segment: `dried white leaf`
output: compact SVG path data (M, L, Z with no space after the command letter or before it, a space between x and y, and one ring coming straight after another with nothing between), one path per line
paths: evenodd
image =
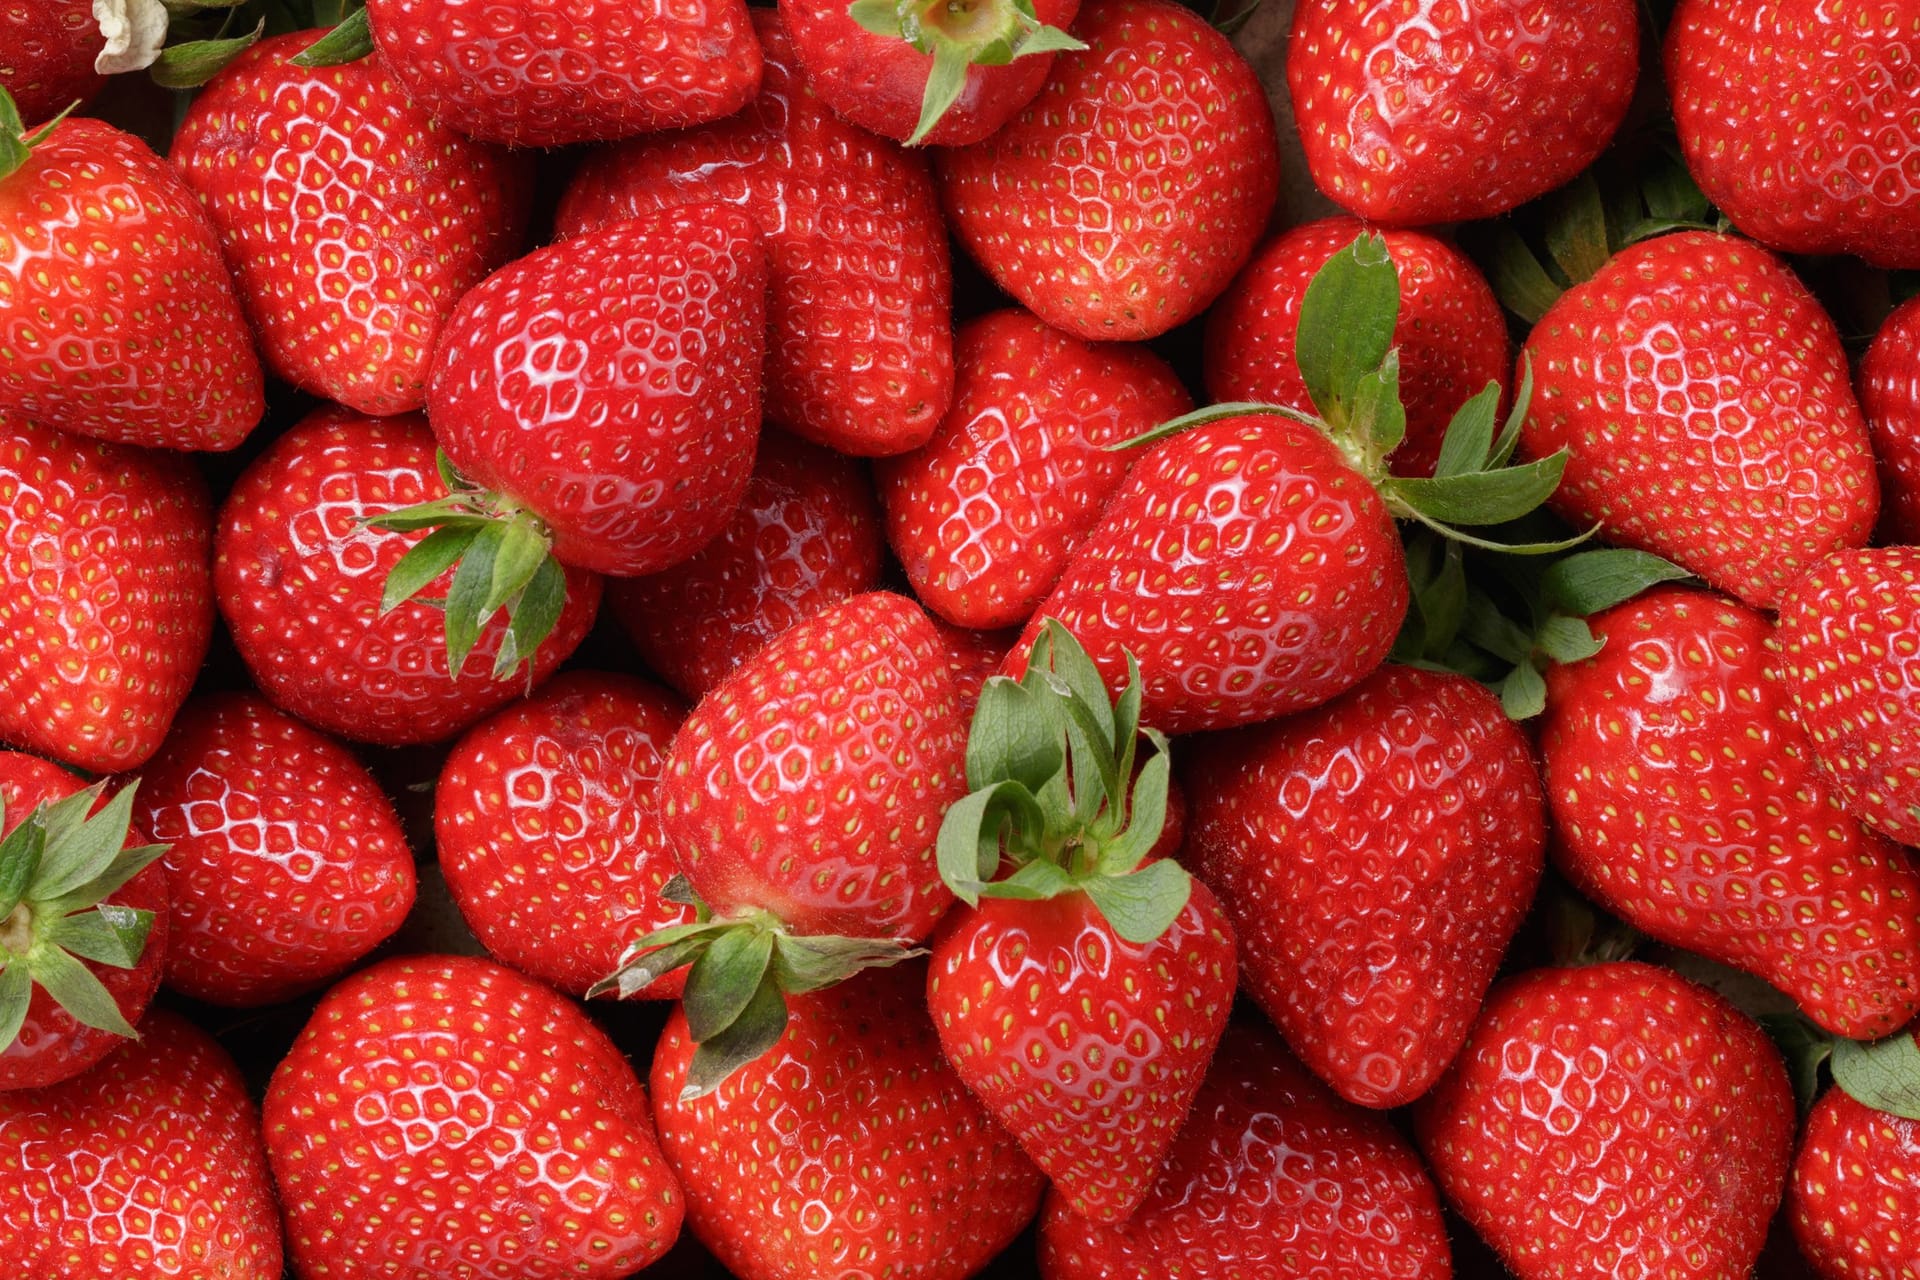
M98 74L109 75L145 69L153 64L160 55L166 39L168 14L162 0L92 0L92 11L105 42L94 66Z

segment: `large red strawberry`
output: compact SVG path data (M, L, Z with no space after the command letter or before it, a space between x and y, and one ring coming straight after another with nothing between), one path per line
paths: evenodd
M1529 744L1491 693L1464 677L1389 665L1329 706L1198 744L1182 769L1191 808L1188 865L1220 895L1239 937L1244 985L1303 1061L1347 1100L1369 1107L1397 1107L1425 1093L1460 1049L1509 941L1528 909L1545 860L1545 803Z
M52 118L73 103L91 96L104 81L93 66L103 47L102 31L90 0L7 0L0 4L0 86L12 96L26 122L35 123Z
M1083 343L1015 309L986 314L962 327L956 338L956 385L953 405L934 438L919 450L876 464L876 477L887 516L888 539L920 599L936 614L964 628L991 629L1025 624L1125 473L1131 458L1110 449L1188 411L1192 403L1174 371L1144 347Z
M1800 1249L1821 1280L1906 1280L1920 1269L1920 1245L1913 1237L1913 1223L1920 1218L1920 1044L1911 1031L1869 1047L1834 1045L1836 1086L1822 1096L1808 1117L1789 1185L1787 1214ZM1877 1063L1866 1081L1852 1078L1837 1055L1851 1048L1862 1063Z
M1604 646L1594 657L1549 670L1547 709L1539 731L1559 865L1588 896L1654 938L1750 971L1790 995L1815 1022L1837 1034L1868 1037L1890 1033L1920 1012L1920 870L1906 851L1865 830L1836 804L1802 731L1789 714L1789 694L1772 671L1769 622L1756 611L1697 589L1664 586L1592 619L1592 633Z
M943 154L939 170L943 200L957 239L1003 289L1052 327L1089 340L1148 338L1193 318L1218 296L1251 253L1277 198L1279 163L1273 120L1258 77L1227 40L1199 15L1168 0L1097 0L1082 10L1072 31L1089 49L1060 55L1043 90L1015 119L983 142Z
M836 117L808 88L781 20L761 8L752 17L767 65L759 97L726 121L624 143L589 156L562 199L555 226L562 238L666 207L719 200L750 212L766 239L771 259L765 405L770 420L842 453L873 456L900 452L924 444L947 409L952 387L950 267L938 204L925 161Z
M291 429L239 477L220 514L214 575L217 597L238 649L260 689L282 708L324 730L361 741L398 745L435 741L456 734L550 674L587 633L597 608L601 579L583 571L567 569L554 632L531 653L531 675L497 679L490 671L510 637L507 620L497 617L480 628L467 661L450 676L445 614L421 601L390 602L383 587L395 565L423 538L418 534L372 528L367 522L402 507L446 498L448 485L436 464L433 435L418 416L375 420L341 409L321 409Z
M339 976L398 929L414 902L416 879L412 854L392 804L363 765L342 747L251 694L226 694L188 703L163 747L142 772L134 820L155 840L169 845L170 925L165 977L169 986L201 1001L247 1007L280 1002Z
M531 161L461 137L435 122L375 60L311 69L293 61L323 34L312 30L269 37L245 51L198 93L174 138L170 154L217 226L226 257L270 370L303 389L370 414L387 415L421 408L438 332L463 293L517 250L531 194Z
M1705 232L1683 232L1625 248L1589 280L1567 290L1532 330L1524 348L1539 386L1523 432L1523 448L1539 456L1564 448L1571 456L1552 506L1577 527L1601 526L1609 541L1661 554L1752 605L1770 608L1790 583L1827 552L1865 543L1875 526L1877 489L1868 433L1851 389L1847 361L1831 319L1782 262L1749 242Z
M262 1147L257 1110L233 1061L211 1038L177 1015L155 1009L140 1024L141 1041L118 1052L83 1077L42 1089L0 1095L0 1272L34 1280L111 1280L148 1275L176 1280L280 1280L283 1265L280 1223Z
M0 737L80 768L101 773L137 767L156 751L206 656L214 621L211 575L212 511L203 480L183 459L69 435L10 417L0 417Z
M662 1148L685 1188L689 1229L741 1280L815 1280L823 1276L867 1276L889 1280L967 1280L1015 1238L1035 1213L1045 1180L947 1067L921 1001L922 969L916 966L865 974L836 988L795 999L784 1036L772 1051L706 1096L686 1096L696 1048L684 1009L674 1011L652 1058L651 1086Z
M1920 298L1913 298L1895 309L1883 324L1860 363L1857 378L1859 402L1867 421L1878 469L1881 501L1879 530L1885 542L1904 544L1920 544Z
M659 811L658 789L671 739L686 710L670 692L633 677L571 670L469 731L450 753L435 787L435 831L440 869L468 925L496 958L571 994L583 994L616 967L627 945L645 932L694 919L692 910L661 895L677 871ZM678 994L683 975L675 971L641 993L668 998Z

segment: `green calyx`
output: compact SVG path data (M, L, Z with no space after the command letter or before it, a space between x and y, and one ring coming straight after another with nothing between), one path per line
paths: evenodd
M1140 946L1161 936L1186 907L1192 886L1188 872L1168 859L1141 865L1164 830L1171 761L1164 735L1138 724L1143 690L1138 664L1128 656L1128 682L1117 703L1111 701L1099 671L1074 637L1059 622L1048 619L1036 637L1023 678L994 677L985 684L973 721L966 754L970 794L949 809L937 838L937 857L943 879L959 899L971 906L988 897L1039 901L1074 892L1085 892L1120 938ZM1143 736L1153 752L1135 774L1136 752Z
M364 7L347 13L330 32L291 60L294 65L310 68L320 68L346 64L365 58L372 53L375 47L368 14Z
M1782 1053L1803 1112L1811 1108L1818 1095L1822 1068L1828 1069L1836 1086L1865 1107L1920 1122L1920 1044L1911 1028L1871 1043L1830 1035L1799 1014L1763 1017L1760 1021Z
M104 904L108 898L166 852L167 845L126 846L136 785L127 785L89 817L106 784L100 783L55 802L41 804L0 841L0 1052L12 1045L23 1025L36 985L82 1025L130 1038L136 1034L101 981L81 961L125 969L135 968L143 955L154 916L149 911Z
M1084 49L1088 46L1059 29L1040 23L1031 0L853 0L847 11L855 23L873 34L902 40L933 59L923 97L921 114L907 145L920 144L959 99L971 66L1002 66L1024 56Z
M46 139L81 104L77 101L71 104L55 118L29 134L14 100L4 87L0 87L0 181L11 175L25 165L33 149Z

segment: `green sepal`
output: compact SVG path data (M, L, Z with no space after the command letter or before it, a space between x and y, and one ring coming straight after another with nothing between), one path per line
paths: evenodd
M1586 660L1598 654L1602 647L1585 619L1557 613L1549 616L1536 633L1534 647L1556 664L1569 664Z
M478 517L470 519L457 519L438 528L412 547L390 571L384 583L380 611L384 614L415 597L464 555L479 532L488 522Z
M123 846L132 825L132 805L137 783L120 788L94 815L60 833L63 837L50 841L43 854L28 896L39 902L57 899L88 886L110 872L117 860L124 862L133 852ZM90 808L105 784L98 783L78 793Z
M1659 584L1687 579L1691 576L1686 570L1652 553L1627 549L1598 549L1569 556L1548 566L1539 580L1542 600L1551 610L1586 618L1618 605Z
M924 953L889 939L869 939L838 936L806 936L775 932L772 971L782 991L790 995L803 994L834 985L865 969L891 966Z
M83 1025L128 1038L135 1038L136 1033L103 983L77 959L58 946L44 945L35 949L26 960L14 962L24 964L29 974L65 1012Z
M1613 251L1609 241L1606 209L1599 186L1590 170L1546 198L1548 213L1545 241L1549 254L1567 280L1577 283L1591 279L1604 266Z
M773 973L767 973L742 1010L718 1036L699 1043L692 1057L680 1098L682 1102L694 1100L715 1090L729 1077L773 1048L783 1036L788 1019L786 1002Z
M1365 233L1333 255L1315 275L1302 299L1295 343L1295 359L1312 403L1337 435L1350 423L1353 401L1362 379L1379 368L1391 347L1399 309L1398 272L1382 235Z
M974 905L983 886L992 880L1001 862L1003 843L1009 841L1008 827L1017 832L1047 827L1047 819L1034 795L1017 781L1007 780L968 794L949 807L936 838L936 860L943 880L961 901Z
M964 50L943 42L935 48L916 126L906 141L909 146L919 145L944 117L958 99L965 86L969 69L973 62Z
M20 823L0 841L0 921L5 921L22 899L38 873L46 841L46 832L41 824L29 821ZM0 811L0 823L4 823L4 813Z
M1545 711L1547 690L1544 678L1538 667L1530 661L1523 661L1514 665L1500 682L1497 689L1503 712L1510 720L1520 722L1531 719Z
M1497 382L1490 382L1483 390L1468 400L1455 412L1444 435L1434 474L1436 480L1482 472L1488 468L1494 448L1494 427L1502 389Z
M1192 882L1188 871L1169 860L1157 861L1123 876L1090 876L1080 884L1121 939L1141 946L1162 936L1185 909L1191 896Z
M361 9L348 14L333 30L290 60L294 65L306 68L322 68L354 62L366 57L374 51L374 42L367 10Z
M30 1007L34 983L23 960L16 959L0 964L0 1050L13 1044L23 1026Z
M1865 1043L1842 1039L1834 1041L1830 1066L1836 1084L1862 1105L1906 1119L1920 1121L1920 1045L1911 1031L1903 1031L1880 1041Z
M1534 511L1557 489L1571 454L1565 448L1545 458L1501 469L1430 478L1391 477L1381 487L1390 504L1429 524L1475 527L1506 523Z
M967 745L967 778L969 787L977 791L1003 781L1016 781L1031 792L1059 771L1063 763L1064 746L1049 714L1052 704L1019 682L1001 677L988 679L981 692Z
M26 164L33 148L53 132L81 104L76 100L50 120L29 136L12 95L0 85L0 181L11 175Z
M1123 830L1106 840L1100 850L1095 868L1102 876L1120 876L1133 872L1140 865L1164 831L1171 780L1171 757L1165 749L1161 749L1143 765L1133 783L1128 820Z
M928 4L926 0L853 0L847 10L850 19L865 31L884 38L901 40L931 58L918 119L906 145L920 145L962 96L971 66L1004 66L1022 57L1086 49L1086 45L1066 32L1039 22L1032 0L984 0L964 6Z
M902 30L898 7L889 0L853 0L848 9L849 17L861 28L875 35L897 38L902 38Z
M150 77L163 87L178 90L194 89L204 85L262 37L267 27L263 17L250 32L239 36L191 41L166 47L149 69Z
M1567 287L1553 278L1518 233L1505 223L1494 223L1491 230L1492 246L1488 254L1488 281L1502 305L1530 325L1538 323L1559 299Z
M693 1040L704 1042L717 1036L744 1012L767 976L775 945L771 931L748 926L718 931L688 971L682 1005Z
M60 947L76 956L115 968L130 969L136 967L143 953L154 919L152 911L103 904L91 910L56 918L41 934L43 941Z
M1757 1020L1778 1048L1785 1063L1800 1114L1804 1117L1811 1111L1820 1093L1822 1070L1831 1058L1835 1039L1800 1013L1762 1014Z
M102 874L75 889L42 903L43 909L54 914L72 914L94 906L113 894L150 865L164 856L170 845L152 844L124 849Z
M1127 440L1111 443L1102 447L1109 452L1122 452L1156 444L1182 432L1231 418L1246 416L1280 416L1323 432L1326 424L1313 415L1285 406L1256 402L1223 402L1200 408L1178 416Z
M1043 859L1028 862L1007 877L982 886L978 897L1033 901L1052 899L1079 888L1079 882L1057 863Z

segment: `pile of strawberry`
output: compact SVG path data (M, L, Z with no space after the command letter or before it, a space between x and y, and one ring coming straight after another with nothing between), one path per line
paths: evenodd
M1920 0L1314 0L1211 19L1164 0L258 0L0 0L0 1166L0 1276L39 1280L575 1280L727 1274L749 1280L1426 1280L1511 1273L1525 1280L1920 1280L1920 482L1920 298L1894 307L1920 266ZM1262 78L1221 27L1287 32L1283 74ZM1288 184L1272 94L1311 174Z

